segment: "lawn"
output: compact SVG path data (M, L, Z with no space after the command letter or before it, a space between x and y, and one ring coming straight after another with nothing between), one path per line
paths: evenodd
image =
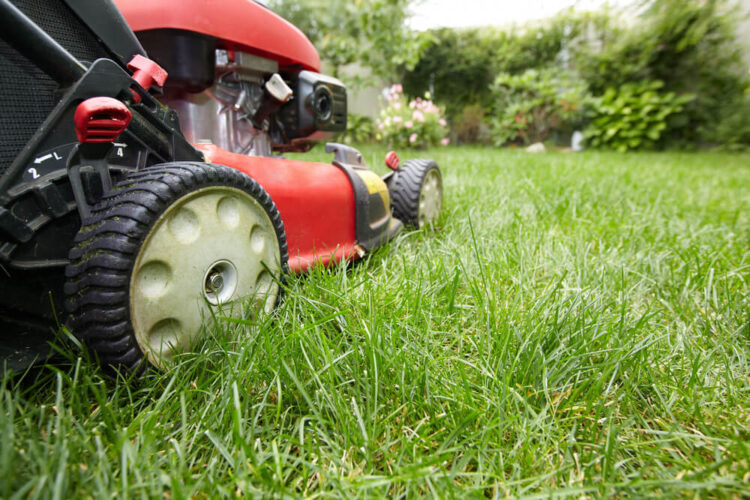
M630 494L750 495L750 156L709 154L535 154L487 149L447 148L422 153L436 158L444 171L445 209L435 230L407 232L360 264L290 278L285 300L274 315L243 325L215 320L201 354L183 356L169 372L135 383L112 379L71 351L65 361L1 381L0 396L0 498L136 497L197 498L240 495L297 496L518 496ZM382 163L383 149L365 148L368 163ZM310 157L328 159L318 148Z

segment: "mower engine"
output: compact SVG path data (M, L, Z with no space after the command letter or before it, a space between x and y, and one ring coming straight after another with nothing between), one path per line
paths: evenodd
M231 40L223 40L197 33L167 29L141 31L137 35L151 57L170 74L162 102L177 111L185 137L194 144L211 144L234 153L258 156L271 156L274 151L306 151L316 142L331 139L346 129L347 103L346 88L339 80L313 71L285 68L282 72L278 61L235 48Z

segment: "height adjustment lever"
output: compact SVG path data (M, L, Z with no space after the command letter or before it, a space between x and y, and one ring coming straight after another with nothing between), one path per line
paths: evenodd
M147 91L153 86L161 89L164 85L169 74L155 62L143 56L136 54L127 65L128 70L133 72L132 77L141 87ZM141 96L136 92L131 90L133 94L136 104L141 101Z
M102 194L111 190L112 184L107 157L112 147L112 143L118 139L128 126L132 118L131 110L123 103L110 97L96 97L85 100L78 105L74 114L74 122L76 134L79 144L74 147L67 160L67 171L79 214L83 220L90 216L90 206L87 199L81 172L82 169L92 170L100 179Z

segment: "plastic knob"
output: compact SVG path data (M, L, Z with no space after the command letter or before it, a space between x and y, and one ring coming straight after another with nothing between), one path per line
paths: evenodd
M394 151L391 151L385 155L385 163L387 167L394 171L398 169L400 164L400 160L398 156Z

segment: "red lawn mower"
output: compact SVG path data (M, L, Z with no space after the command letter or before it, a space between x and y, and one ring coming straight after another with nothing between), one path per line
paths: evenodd
M385 159L392 172L382 178L367 168L359 151L330 142L325 149L334 156L331 164L287 160L276 155L308 150L315 142L329 140L346 129L347 97L343 83L320 73L320 56L300 31L258 3L247 0L0 0L0 315L3 319L0 353L6 360L41 345L56 316L106 364L137 373L149 365L161 368L173 355L190 349L203 333L202 321L214 308L237 317L272 310L278 301L283 273L305 271L312 265L358 259L389 241L406 225L421 227L437 220L442 202L442 181L439 167L431 160L399 161L394 152Z

